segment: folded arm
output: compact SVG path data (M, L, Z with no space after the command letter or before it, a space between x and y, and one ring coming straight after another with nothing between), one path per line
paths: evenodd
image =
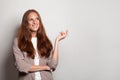
M17 39L15 39L14 42L13 48L13 52L15 60L15 65L19 72L27 73L32 72L38 71L41 70L49 70L51 69L47 66L40 66L32 65L26 62L23 55L23 51L22 53L21 51L18 47Z

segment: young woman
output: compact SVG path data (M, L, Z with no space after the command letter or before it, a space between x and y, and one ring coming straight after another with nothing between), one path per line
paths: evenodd
M47 36L39 14L36 10L32 9L30 10L29 10L24 13L21 25L20 31L17 38L15 38L13 47L13 51L15 59L15 65L17 69L19 72L19 79L22 80L53 80L52 74L52 70L53 71L55 70L58 63L58 49L59 41L63 39L67 36L67 31L63 32L60 32L60 33L56 38L54 46L54 49L53 47L51 43L51 42Z

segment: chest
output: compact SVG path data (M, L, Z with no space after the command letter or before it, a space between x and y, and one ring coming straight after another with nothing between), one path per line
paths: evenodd
M33 59L29 57L28 57L26 52L23 52L23 54L25 62L30 63L28 64L34 65L34 59ZM42 65L47 65L48 59L43 57L39 59L39 64Z

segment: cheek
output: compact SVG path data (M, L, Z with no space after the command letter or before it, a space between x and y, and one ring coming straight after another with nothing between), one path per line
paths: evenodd
M31 23L28 23L28 27L26 28L30 29L32 25Z
M28 22L28 25L32 25L32 22Z
M38 19L37 23L40 23Z

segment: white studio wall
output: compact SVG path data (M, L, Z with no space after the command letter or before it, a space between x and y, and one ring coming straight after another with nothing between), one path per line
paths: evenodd
M120 26L120 0L10 0L12 1L5 0L1 0L0 3L0 16L1 14L0 23L0 38L1 36L0 45L0 71L0 80L18 80L17 76L17 72L14 66L14 62L12 48L13 40L20 25L22 17L25 11L29 9L36 9L40 14L47 33L53 44L56 37L59 33L61 31L66 30L70 31L68 36L65 40L60 42L59 49L59 64L56 70L53 74L55 80L120 80Z

